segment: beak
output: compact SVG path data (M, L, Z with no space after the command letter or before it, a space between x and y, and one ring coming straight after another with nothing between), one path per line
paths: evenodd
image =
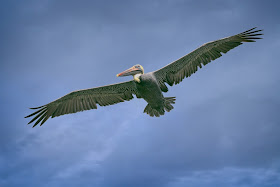
M134 66L130 68L118 74L117 73L117 77L119 77L133 75L137 74L138 72L142 72L137 68L135 68Z

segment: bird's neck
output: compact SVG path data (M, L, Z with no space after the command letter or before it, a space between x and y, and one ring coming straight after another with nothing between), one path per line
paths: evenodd
M140 83L141 82L140 77L142 74L140 73L133 75L133 79L137 82Z

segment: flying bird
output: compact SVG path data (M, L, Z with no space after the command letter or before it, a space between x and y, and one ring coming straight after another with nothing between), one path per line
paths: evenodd
M69 114L92 109L97 109L97 105L102 106L112 105L118 103L131 100L134 94L138 98L143 98L148 103L143 112L153 117L154 116L158 117L173 109L172 104L175 104L175 97L164 97L162 92L167 92L168 90L166 83L171 86L179 83L185 78L190 76L198 70L198 67L202 68L202 66L222 56L222 53L226 53L230 50L240 45L244 42L255 42L255 39L263 39L258 37L260 35L264 35L256 27L239 34L206 43L190 53L154 72L144 73L144 68L140 65L135 65L128 69L118 74L117 77L133 75L133 80L125 82L99 87L75 91L45 105L31 109L35 109L35 112L25 117L26 118L35 116L28 124L36 121L33 127L34 127L41 122L41 126L51 117L57 117L65 114Z

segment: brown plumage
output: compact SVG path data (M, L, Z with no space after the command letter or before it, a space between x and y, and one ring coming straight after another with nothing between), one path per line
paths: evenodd
M262 39L257 36L262 35L259 30L255 30L256 27L236 35L209 42L203 45L197 49L179 59L156 71L144 74L144 68L140 65L136 65L129 69L117 75L118 76L124 76L133 75L133 80L125 82L89 89L74 91L54 101L42 106L34 108L36 111L25 118L35 116L28 124L36 121L33 127L40 123L43 124L51 117L56 117L61 115L74 113L86 110L97 109L97 105L104 106L111 105L133 99L133 94L138 98L142 98L146 100L148 104L143 111L151 116L159 117L160 115L164 115L165 111L169 112L174 107L171 105L175 103L175 97L164 97L162 93L169 91L165 83L171 86L180 83L185 77L189 77L198 70L198 67L201 67L222 56L222 53L226 53L230 50L240 45L244 42L255 42L255 39Z

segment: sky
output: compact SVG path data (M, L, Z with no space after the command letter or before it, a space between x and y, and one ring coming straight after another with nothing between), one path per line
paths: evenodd
M0 82L1 86L0 99L1 108L0 143L0 186L7 187L29 186L52 187L93 187L158 187L215 187L219 186L236 187L273 187L280 186L280 95L279 53L280 43L280 21L279 2L275 0L266 1L256 0L215 0L211 1L191 0L152 0L132 1L48 0L4 1L0 1ZM50 119L41 127L32 128L24 117L32 112L29 108L44 105L74 90L90 88L129 80L133 77L116 77L116 74L136 64L141 64L147 72L156 70L194 50L204 43L239 33L254 27L264 30L264 39L253 43L246 43L234 49L201 69L178 85L170 87L166 97L176 96L176 103L172 111L159 118L153 118L142 112L147 104L144 100L137 99L111 106Z

